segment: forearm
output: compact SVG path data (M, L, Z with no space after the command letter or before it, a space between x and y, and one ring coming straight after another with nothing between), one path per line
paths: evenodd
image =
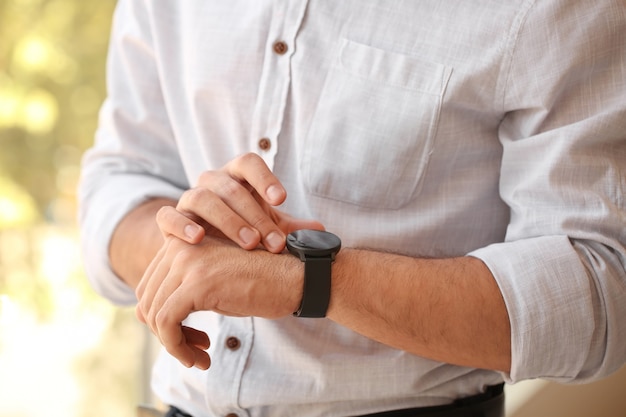
M507 310L497 285L488 269L480 260L470 257L446 259L417 259L390 254L350 249L344 249L338 256L333 268L333 283L328 318L382 343L428 358L458 365L507 371L511 368L510 328Z
M140 205L130 212L120 221L113 234L109 247L109 255L112 268L116 274L132 288L136 288L146 269L163 243L163 236L156 222L156 215L160 208L167 205L175 206L177 202L173 200L160 198L150 200Z

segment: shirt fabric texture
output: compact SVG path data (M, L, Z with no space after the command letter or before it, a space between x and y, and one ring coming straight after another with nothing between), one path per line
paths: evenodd
M289 196L280 209L298 217L316 219L342 238L344 247L367 248L417 257L475 256L487 263L502 292L511 321L512 370L507 374L439 363L384 346L325 319L286 318L275 320L224 317L210 312L193 313L185 323L206 331L212 341L210 370L186 369L164 352L154 367L153 387L162 400L199 417L236 413L240 416L345 416L408 407L442 404L481 391L485 385L535 378L584 383L616 371L626 360L626 9L625 1L514 0L504 1L312 1L204 0L168 1L120 0L115 14L108 65L108 97L102 108L95 146L85 154L80 190L83 251L87 273L95 289L118 304L135 303L134 292L111 272L107 252L110 236L124 214L152 196L178 198L204 170L217 169L241 153L257 152L284 184ZM231 335L241 340L236 351L226 346ZM416 293L415 303L426 302Z

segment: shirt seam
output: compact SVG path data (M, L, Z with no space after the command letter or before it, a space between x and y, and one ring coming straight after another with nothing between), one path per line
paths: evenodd
M515 57L520 36L531 10L536 5L536 0L527 0L523 9L517 14L510 31L509 30L508 40L505 47L504 56L501 64L497 84L497 94L499 97L500 109L503 114L506 113L507 85L508 87L511 75L512 64Z

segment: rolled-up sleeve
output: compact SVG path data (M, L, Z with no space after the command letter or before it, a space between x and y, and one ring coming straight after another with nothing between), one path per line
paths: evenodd
M188 185L177 152L166 109L159 84L159 73L151 45L149 13L142 9L143 1L120 1L115 13L107 66L108 97L101 109L95 144L83 157L81 180L79 187L81 243L86 273L92 285L97 292L119 305L136 302L134 292L113 273L109 262L108 247L112 234L120 220L132 209L142 202L155 197L177 198Z
M505 241L470 253L486 262L503 293L511 324L512 364L510 373L504 376L511 382L534 378L546 378L564 382L584 382L601 378L619 369L626 360L626 124L626 13L621 2L614 1L593 6L569 4L559 7L538 4L531 10L514 41L515 46L504 71L501 85L506 115L500 127L503 156L500 186L501 197L509 205L511 215Z

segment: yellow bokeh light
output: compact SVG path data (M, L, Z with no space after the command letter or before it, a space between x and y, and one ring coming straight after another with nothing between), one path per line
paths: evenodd
M20 122L21 126L30 133L37 134L47 133L53 129L58 119L58 107L56 99L51 94L44 90L38 89L31 92L25 96L21 107Z
M25 226L32 224L38 216L35 203L31 196L16 184L0 176L0 230L7 228Z
M18 113L19 107L19 96L12 91L0 91L0 127L12 127L14 124Z
M11 77L4 73L0 72L0 128L9 128L15 125L20 106L21 98L22 97L21 90Z
M69 278L76 265L81 261L78 252L78 248L74 240L70 237L52 233L42 236L41 241L41 256L40 266L43 276L52 283L57 285L62 284Z
M34 35L30 35L18 41L14 49L13 56L14 71L22 73L44 73L56 82L63 84L68 84L74 81L79 71L78 65L75 60L65 51L57 45L45 38Z
M15 48L14 57L15 62L21 69L28 70L37 70L44 69L48 64L54 54L53 48L45 39L35 36L31 36L25 38L18 42Z

